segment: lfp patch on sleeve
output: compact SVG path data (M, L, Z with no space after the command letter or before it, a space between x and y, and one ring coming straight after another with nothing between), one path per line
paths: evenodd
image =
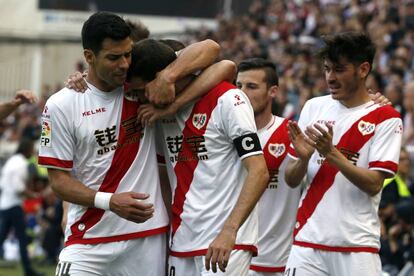
M40 142L41 146L50 147L51 147L52 139L52 132L51 121L46 119L42 119L42 127L41 136L41 140Z

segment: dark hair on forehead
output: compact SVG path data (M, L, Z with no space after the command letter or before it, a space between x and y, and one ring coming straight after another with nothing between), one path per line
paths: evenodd
M127 80L129 80L133 77L138 77L145 81L151 81L155 78L157 73L162 70L166 67L172 62L176 59L175 51L164 43L153 39L145 39L134 44L132 51L132 57L131 66L129 67Z
M337 63L343 58L352 63L359 64L364 62L368 62L372 69L372 65L376 50L376 48L374 44L368 35L358 32L346 32L327 36L322 37L323 41L325 44L323 48L319 51L319 55L322 59L329 60L334 63Z
M262 58L252 58L241 61L238 66L238 73L247 71L252 70L263 70L265 73L265 80L268 87L272 86L277 85L279 84L278 79L278 75L277 73L275 64L268 60L266 60Z
M84 49L91 49L97 55L102 48L103 41L107 38L117 41L124 40L130 36L131 30L127 23L119 16L115 14L107 12L97 12L90 16L84 24L82 28L82 44Z

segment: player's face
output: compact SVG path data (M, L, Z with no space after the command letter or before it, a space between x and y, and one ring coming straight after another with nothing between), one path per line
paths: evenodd
M328 60L324 60L324 66L325 78L327 83L328 89L333 99L345 102L350 101L356 94L358 90L360 80L358 76L357 69L355 65L342 59L338 63L334 63Z
M255 69L238 73L236 83L237 87L243 91L248 97L250 101L254 111L255 115L262 113L265 109L268 104L271 104L270 89L267 85L265 78L265 70Z
M148 101L146 97L145 96L145 87L147 83L141 79L136 77L132 77L130 81L128 83L128 87L125 93L129 93L136 97L140 103L147 103Z
M94 67L97 76L102 82L106 83L108 87L115 88L123 85L126 79L128 67L129 68L131 61L132 42L130 38L125 39L121 41L116 41L107 38L103 42L101 51L94 58Z

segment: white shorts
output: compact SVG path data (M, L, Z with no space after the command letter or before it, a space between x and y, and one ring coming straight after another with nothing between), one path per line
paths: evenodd
M169 272L168 276L214 276L218 275L235 276L248 276L249 267L251 262L252 252L244 250L233 250L230 256L229 262L225 272L222 272L217 266L217 273L214 273L211 268L208 272L205 267L205 256L200 256L180 258L171 256L169 258Z
M284 272L260 272L252 270L249 270L249 272L248 276L284 276Z
M312 276L316 275L321 276L325 275L346 276L353 275L376 276L381 275L381 262L378 254L362 252L335 252L319 250L311 248L297 246L293 245L289 257L285 272L285 276L291 276L295 275L304 276Z
M60 254L59 258L59 262L56 269L56 276L62 276L66 275L77 276L95 276L99 275L112 276L156 276L165 275L166 261L166 234L161 234L142 238L118 242L104 243L91 245L89 244L74 244L64 248Z

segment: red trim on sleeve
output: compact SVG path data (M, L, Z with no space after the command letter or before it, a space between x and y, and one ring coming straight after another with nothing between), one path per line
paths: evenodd
M284 272L285 270L285 266L281 267L269 267L254 265L250 265L250 270L252 270L258 272L264 272L271 273Z
M369 163L369 168L381 168L392 171L392 172L396 173L398 170L398 164L391 161L374 161Z
M71 160L63 160L51 157L45 157L39 156L38 159L38 164L40 165L47 166L51 166L60 168L71 169L73 166L73 161Z
M378 248L370 247L347 247L329 246L300 241L294 241L293 244L299 246L303 247L307 247L326 251L337 252L358 252L379 253L379 249Z

